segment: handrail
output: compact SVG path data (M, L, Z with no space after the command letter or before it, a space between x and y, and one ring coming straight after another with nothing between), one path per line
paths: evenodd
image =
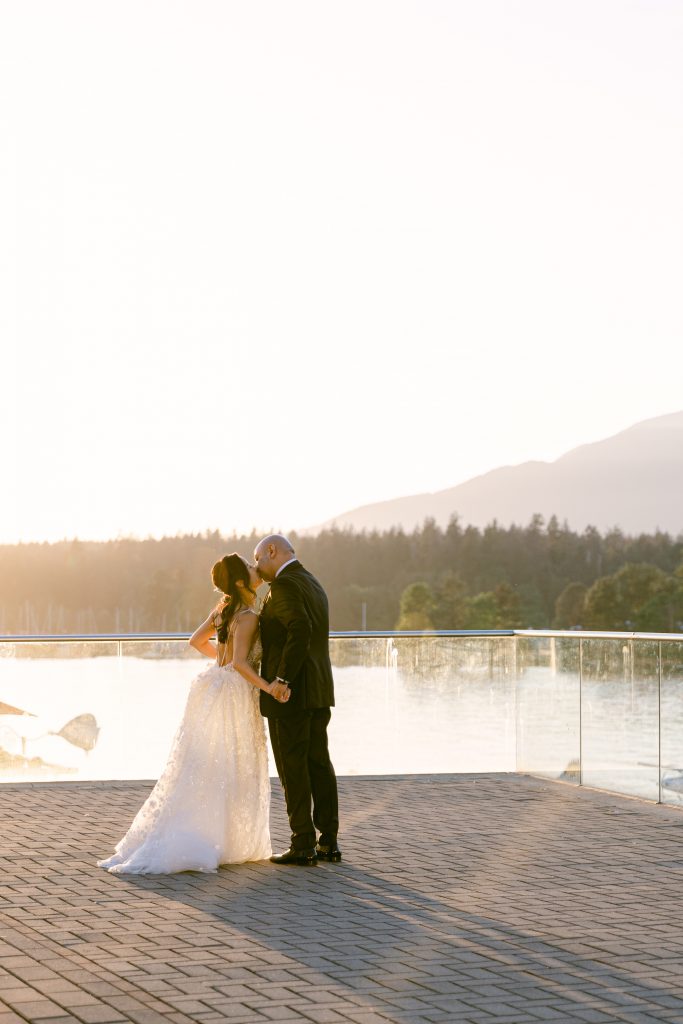
M632 639L656 641L674 641L683 642L683 632L670 634L664 633L601 631L567 630L513 630L515 636L594 639Z
M46 643L65 642L111 642L134 641L188 641L191 633L122 633L120 634L60 634L0 635L0 643L42 642ZM514 636L514 630L465 630L461 631L443 630L415 631L330 631L329 638L373 638L412 637L484 636Z
M608 639L663 641L683 642L683 632L670 634L662 633L566 630L461 630L387 631L377 630L355 631L330 631L330 638L346 638L351 639L374 638L387 639L391 638L468 637L489 637L508 636L535 638ZM0 643L112 642L133 641L188 641L191 633L118 633L114 634L46 634L0 635Z

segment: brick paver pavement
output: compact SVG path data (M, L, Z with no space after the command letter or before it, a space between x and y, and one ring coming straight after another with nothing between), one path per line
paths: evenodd
M108 854L150 788L144 783L7 785L0 789L2 844L0 852L0 1024L58 1024L264 1022L351 1024L454 1022L528 1024L535 1022L683 1022L683 813L673 810L522 776L488 775L341 779L344 863L310 868L278 868L268 863L223 868L216 876L193 873L142 878L112 876L95 867L95 859ZM273 787L273 831L276 847L286 845L287 830L278 784Z

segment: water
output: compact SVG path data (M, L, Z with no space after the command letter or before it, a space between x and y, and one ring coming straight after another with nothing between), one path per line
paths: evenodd
M0 714L0 747L15 755L24 751L25 758L40 758L53 769L38 765L0 768L2 781L57 778L92 779L150 779L158 777L183 710L190 683L202 665L193 659L126 657L0 660L0 700L38 714L37 718ZM491 771L515 771L514 702L509 688L463 683L439 688L401 673L393 661L387 666L335 666L336 705L330 728L330 747L338 775ZM100 728L95 748L88 753L47 731L58 732L71 718L85 713L94 715Z

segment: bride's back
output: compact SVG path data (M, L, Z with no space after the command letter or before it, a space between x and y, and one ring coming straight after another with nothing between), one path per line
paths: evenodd
M217 647L216 662L220 668L232 664L234 643L234 636L237 625L241 618L246 615L254 615L258 620L258 613L249 608L243 608L232 615L228 621L216 622L217 634ZM247 657L247 661L252 668L257 669L261 660L262 650L258 623L256 628Z

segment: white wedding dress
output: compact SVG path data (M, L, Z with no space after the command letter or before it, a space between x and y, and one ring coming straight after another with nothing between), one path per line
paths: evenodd
M270 783L264 722L259 710L259 689L247 682L231 664L219 665L228 645L220 645L218 661L200 673L192 682L183 718L174 739L166 768L113 855L97 865L117 874L148 874L190 871L215 872L219 865L267 859L272 853L269 830ZM258 629L247 660L256 671L262 654Z

